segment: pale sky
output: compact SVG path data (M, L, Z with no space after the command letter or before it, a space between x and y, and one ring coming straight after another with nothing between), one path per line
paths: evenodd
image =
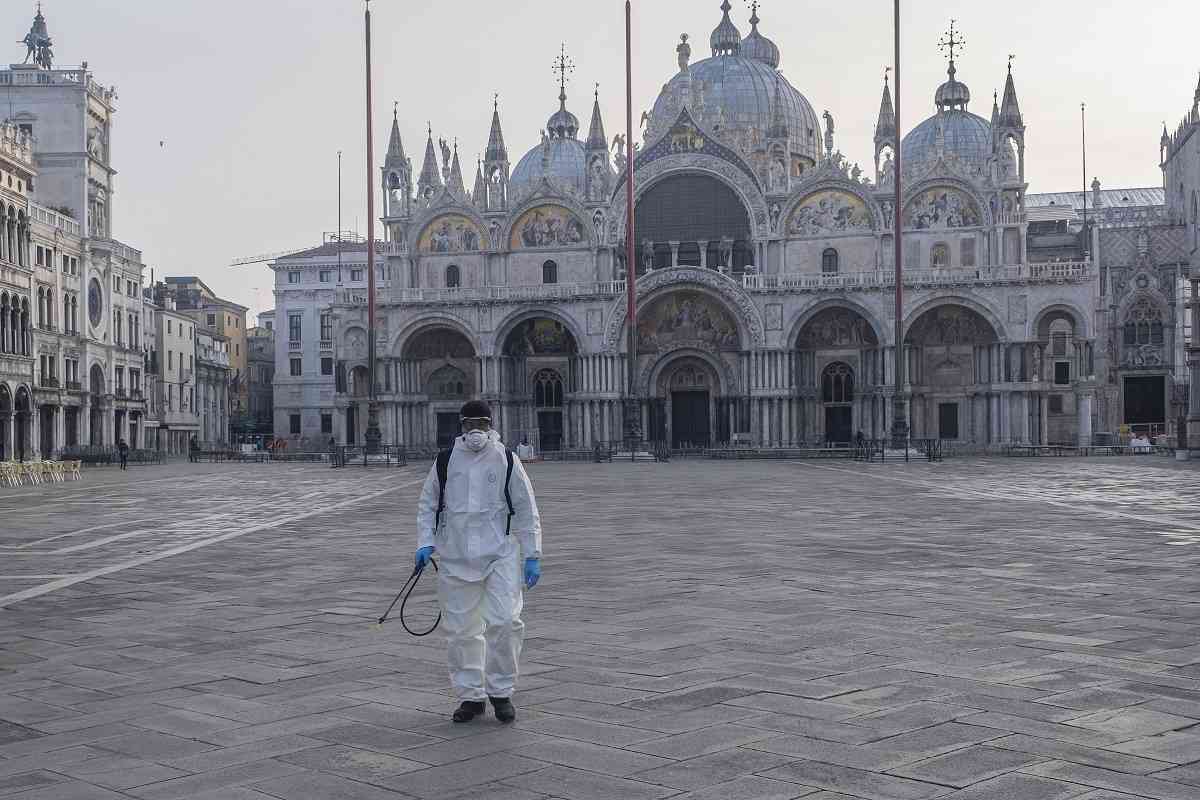
M249 306L252 313L273 307L271 275L264 264L230 269L233 258L311 246L336 227L336 152L345 151L344 226L366 232L362 3L355 0L43 0L58 65L88 63L97 80L120 90L112 147L117 189L113 214L115 237L142 250L156 276L197 274L220 294ZM1106 188L1159 186L1158 143L1164 119L1171 131L1190 108L1200 66L1195 37L1200 25L1200 4L1183 0L1011 0L1007 3L902 1L904 66L902 125L905 132L933 113L933 92L945 78L946 61L935 45L954 14L968 43L957 59L958 76L972 91L971 111L988 118L993 90L1002 90L1007 56L1015 54L1014 75L1027 127L1027 175L1032 193L1080 188L1080 101L1088 103L1088 180L1097 175ZM473 182L475 157L486 145L494 92L498 92L506 141L514 168L557 106L557 83L550 66L562 42L576 65L567 104L586 127L597 81L609 139L624 127L624 3L620 0L373 0L376 166L385 153L393 101L398 101L405 148L419 172L428 119L436 137L458 138L468 190ZM892 3L887 0L764 0L760 30L782 49L781 71L820 114L827 108L836 119L837 148L868 171L884 66L892 63ZM708 37L720 19L719 0L634 0L634 114L638 118L677 69L675 47L682 31L691 35L694 62L708 55ZM7 1L0 19L8 33L10 60L20 60L35 4ZM748 3L734 0L733 20L744 35L750 31Z

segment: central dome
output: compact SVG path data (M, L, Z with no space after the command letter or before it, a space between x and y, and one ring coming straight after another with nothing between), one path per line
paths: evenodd
M939 156L939 127L943 144L941 153L949 159L955 157L972 171L985 172L992 154L992 132L990 122L965 110L949 109L938 113L923 122L903 137L902 152L905 171L911 168L918 169L935 163Z
M789 149L793 155L805 157L814 165L820 158L820 127L817 116L807 99L765 61L736 54L727 54L705 59L689 66L687 74L678 73L665 86L656 101L653 112L656 125L670 125L678 111L678 98L689 90L688 81L693 88L702 81L704 85L703 102L708 115L719 113L724 129L733 131L737 138L746 132L754 142L764 142L772 122L777 82L789 135Z

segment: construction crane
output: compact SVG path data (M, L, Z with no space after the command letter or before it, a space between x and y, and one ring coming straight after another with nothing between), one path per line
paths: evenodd
M249 257L236 259L230 263L230 267L236 267L259 263L269 262L281 258L297 253L310 248L294 248L294 249Z

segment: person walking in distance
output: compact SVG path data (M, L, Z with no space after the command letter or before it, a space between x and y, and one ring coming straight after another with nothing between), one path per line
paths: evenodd
M466 723L483 714L490 699L497 719L506 724L517 718L512 702L525 627L521 619L524 590L534 588L540 577L541 539L540 518L533 489L520 459L505 446L491 424L491 409L486 403L471 400L460 409L462 433L447 450L440 453L425 482L418 505L416 566L424 567L435 553L439 555L438 596L447 637L449 678L459 706L452 715L453 722Z
M120 468L126 471L129 451L129 444L121 437L118 441L117 447L120 463Z

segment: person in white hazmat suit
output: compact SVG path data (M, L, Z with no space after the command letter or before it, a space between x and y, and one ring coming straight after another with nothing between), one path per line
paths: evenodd
M456 722L469 722L486 711L485 697L492 703L497 719L507 724L517 717L512 703L525 627L521 619L524 589L532 589L540 579L541 523L533 489L519 458L511 454L491 425L491 410L485 402L470 401L461 408L463 435L456 438L449 452L438 457L444 464L444 495L437 462L430 471L418 504L416 566L424 566L435 552L439 557L438 594L448 646L449 677L460 705L451 718Z

